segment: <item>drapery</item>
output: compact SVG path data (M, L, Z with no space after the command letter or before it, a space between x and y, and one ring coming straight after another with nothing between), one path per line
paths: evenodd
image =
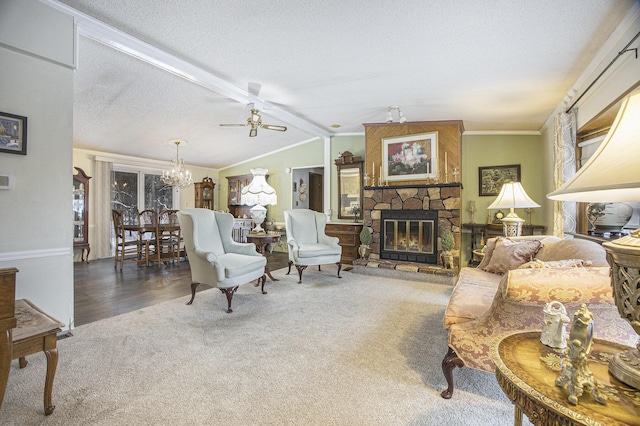
M567 113L562 112L557 114L554 118L554 191L576 173L576 118L575 109ZM554 201L554 224L553 235L563 238L565 232L575 232L577 220L576 213L576 202L568 202Z
M111 244L111 183L112 163L95 159L95 199L94 203L95 209L95 251L96 258L104 258L112 255Z

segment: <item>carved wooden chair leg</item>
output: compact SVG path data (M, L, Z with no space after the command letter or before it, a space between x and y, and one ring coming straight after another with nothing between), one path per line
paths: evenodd
M464 364L463 360L458 357L454 350L450 347L448 347L448 351L442 361L442 370L448 385L447 389L441 392L441 397L445 399L449 399L452 397L454 389L453 373L453 369L456 367L462 368Z
M336 264L338 267L338 273L337 271L338 278L343 278L340 276L341 266L342 266L341 262L336 262Z
M288 261L288 273L287 271L286 275L289 275L291 271L291 267L293 264L293 262L292 261Z
M191 305L195 297L197 286L198 288L199 283L193 282L191 285L192 296L190 300L187 304L187 305Z
M226 312L228 313L232 313L233 312L231 308L232 300L234 294L238 288L238 286L234 286L236 287L228 288L220 288L220 291L225 294L228 302L228 308Z
M299 278L298 284L302 283L302 277L303 271L308 267L305 265L296 265L296 269L298 270Z
M268 293L264 290L264 286L266 282L266 276L264 273L263 276L257 281L261 281L261 290L262 294L266 294Z

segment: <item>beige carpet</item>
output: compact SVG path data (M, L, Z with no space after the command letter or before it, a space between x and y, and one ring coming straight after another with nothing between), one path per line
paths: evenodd
M446 336L442 328L442 315L452 287L371 277L344 271L342 280L335 277L335 267L325 266L322 271L307 269L303 285L296 284L297 275L285 276L285 269L273 272L280 281L267 283L268 295L263 295L251 284L242 286L234 296L234 314L225 314L226 300L216 288L198 293L193 306L186 306L183 298L76 328L71 337L58 341L60 359L52 396L56 411L49 417L43 416L42 393L46 360L43 354L31 355L27 368L21 371L14 360L0 417L1 425L337 425L513 425L513 408L500 390L493 375L465 368L455 372L457 386L453 400L444 400L438 395L445 385L440 365L446 350Z

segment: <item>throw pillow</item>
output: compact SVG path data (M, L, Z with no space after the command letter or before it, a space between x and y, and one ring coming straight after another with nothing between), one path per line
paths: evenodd
M539 259L534 259L533 261L527 262L522 265L518 267L518 269L541 268L556 268L579 267L587 267L592 265L592 261L587 261L580 259L567 259L555 261L548 261L546 262Z
M527 240L515 242L505 238L504 240L497 242L489 263L484 269L485 271L498 274L503 274L508 271L517 268L521 265L533 259L533 258L542 245L539 240Z
M586 240L572 238L568 238L563 240L545 245L538 253L536 257L543 261L550 261L568 259L581 259L591 261L593 266L602 267L609 266L606 260L606 251L600 244Z
M488 265L497 242L504 239L503 237L495 237L487 240L485 244L484 252L484 256L480 263L478 264L477 269L484 269Z

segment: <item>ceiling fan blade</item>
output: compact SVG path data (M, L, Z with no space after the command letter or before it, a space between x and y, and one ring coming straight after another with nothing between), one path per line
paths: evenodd
M243 127L247 126L246 122L245 124L219 124L220 126L225 127Z
M253 137L257 136L257 127L252 127L249 134L249 137Z
M260 127L270 130L280 131L283 132L287 130L287 127L285 126L273 125L266 124L264 124Z

